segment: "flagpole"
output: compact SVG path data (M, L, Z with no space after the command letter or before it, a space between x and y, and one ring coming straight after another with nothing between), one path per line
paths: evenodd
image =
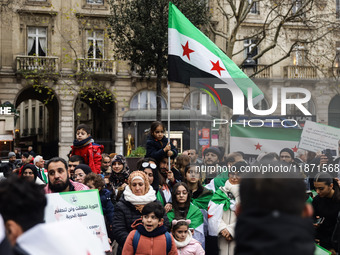
M168 108L167 106L168 110L168 132L167 130L168 134L168 141L170 144L170 86L169 82L167 82L167 86L168 100ZM168 167L169 171L171 171L170 156L168 158Z

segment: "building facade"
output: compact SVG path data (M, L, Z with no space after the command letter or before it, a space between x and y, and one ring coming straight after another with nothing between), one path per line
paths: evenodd
M7 137L2 137L1 144L11 142L13 147L2 150L11 150L15 147L20 147L24 152L28 145L33 145L35 151L47 158L57 155L66 157L74 140L75 128L79 123L87 123L93 130L92 135L97 143L104 144L106 152L126 153L128 146L136 147L145 143L146 133L151 121L155 120L156 85L154 79L144 81L123 61L117 60L113 53L114 42L108 39L106 18L110 15L110 8L107 0L73 0L69 1L39 0L19 0L7 5L3 4L0 19L0 104L9 103L18 111L16 116L0 118L3 135L12 135L14 142ZM288 58L255 74L255 82L265 94L265 99L259 107L265 109L272 105L272 88L293 87L304 87L312 93L312 99L306 106L313 115L308 118L318 122L340 127L340 103L339 88L337 84L337 66L335 61L329 63L320 61L317 65L324 65L323 69L329 72L323 72L305 59L307 45L297 44L296 48L290 53ZM226 130L211 130L209 119L205 120L200 116L190 116L189 110L193 108L199 110L199 94L189 97L190 89L179 83L171 83L171 99L169 103L165 78L162 87L162 109L170 106L173 123L174 139L178 137L182 150L190 148L187 137L192 130L187 122L190 118L196 121L194 132L198 135L209 129L208 137L214 145L228 146L228 135ZM259 5L254 5L251 0L242 0L252 4L249 14L239 29L233 53L240 52L232 58L237 64L241 64L249 52L254 56L270 43L269 39L263 44L257 45L256 40L248 39L247 35L263 25L266 12L265 1L255 2ZM281 49L297 38L292 36L303 29L305 38L309 33L306 27L286 24L281 36ZM225 17L218 12L218 5L216 1L210 1L214 28L228 33L233 24L226 25ZM321 53L337 60L337 32L327 35L333 46L328 45L326 41L321 41L317 46ZM273 50L256 59L255 71L267 66L281 56L282 52ZM337 13L338 1L325 1L326 5L323 10L316 6L318 12L328 11L334 14L334 23L338 18ZM287 108L288 117L299 119L303 122L306 118L295 108ZM227 52L226 41L215 35L210 35L217 45ZM230 119L232 111L224 108L221 115ZM222 7L228 10L227 1L222 1ZM281 115L279 106L273 115ZM298 97L303 95L291 95L291 97ZM219 112L211 108L212 113Z

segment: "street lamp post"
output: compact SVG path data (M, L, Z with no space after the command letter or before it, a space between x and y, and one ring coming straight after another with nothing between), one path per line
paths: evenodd
M252 57L250 52L247 53L247 58L244 62L242 66L243 71L247 74L248 78L249 77L255 73L255 71L257 64L256 62Z

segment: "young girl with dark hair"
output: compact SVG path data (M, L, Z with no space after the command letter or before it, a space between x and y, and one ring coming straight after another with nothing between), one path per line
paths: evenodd
M201 245L197 240L192 237L192 234L189 228L190 223L191 225L191 220L180 219L178 220L173 220L172 223L172 233L176 243L177 249L179 255L189 255L187 254L196 255L201 255L205 254L205 252Z
M198 207L191 203L191 193L189 189L187 183L179 182L174 185L172 192L172 210L167 213L170 222L175 219L185 218L191 220L189 227L194 229L193 237L201 243L204 244L205 240L203 225L204 223L203 215Z
M314 209L314 218L324 218L322 223L314 224L316 231L316 239L320 240L320 245L325 248L329 250L338 252L338 244L333 242L332 237L337 240L340 238L337 236L333 236L338 216L340 209L340 191L339 186L336 180L331 177L328 173L321 172L316 175L314 179L314 185L315 189L318 194L313 200L312 204Z
M165 136L165 127L163 123L158 121L156 121L151 124L150 131L150 133L147 140L147 151L145 157L151 157L155 159L159 162L162 158L167 157L175 158L177 155L177 151L175 147L171 144L170 144L168 140Z

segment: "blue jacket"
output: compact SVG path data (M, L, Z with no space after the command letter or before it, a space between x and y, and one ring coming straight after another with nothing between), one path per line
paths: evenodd
M103 213L107 227L109 238L112 234L113 219L114 213L114 207L111 201L111 193L110 191L106 189L102 189L99 193L102 206Z
M145 157L150 157L155 159L159 162L162 158L167 157L167 153L162 149L167 145L168 141L168 139L164 136L161 141L156 140L156 139L149 135L147 140L147 144L146 147L147 151ZM176 148L170 142L171 148L172 153L173 151L173 155L171 157L172 159L176 158L178 153Z

